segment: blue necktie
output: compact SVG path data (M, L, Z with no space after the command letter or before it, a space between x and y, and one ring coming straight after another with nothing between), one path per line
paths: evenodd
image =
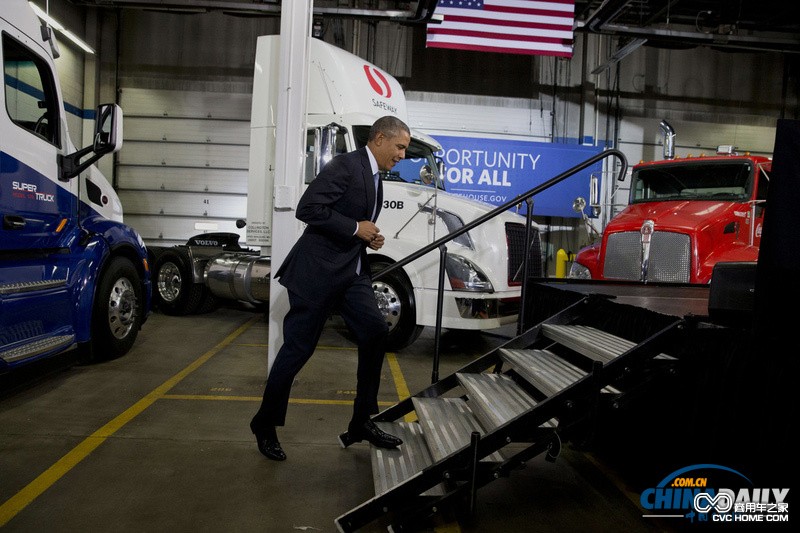
M379 180L380 178L379 173L375 173L373 177L374 181L375 189L375 201L373 207L372 215L371 217L371 221L375 222L377 207L377 203L378 199L377 196ZM356 269L356 274L360 276L361 268L361 258L359 254L359 257Z
M376 217L377 205L378 197L377 199L378 191L378 186L380 177L380 173L375 173L373 177L374 178L375 194L375 202L373 208L371 220L374 222Z

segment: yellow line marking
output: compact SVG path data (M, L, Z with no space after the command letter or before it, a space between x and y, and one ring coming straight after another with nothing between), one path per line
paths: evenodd
M164 394L160 399L179 400L237 401L258 402L262 402L262 397L252 396L209 395L168 394ZM352 405L353 400L310 399L296 398L290 398L288 403L300 404L333 405ZM389 406L394 404L394 402L382 401L378 401L379 405Z
M399 400L403 400L410 397L411 395L398 361L396 355L393 353L388 353L386 357L395 385ZM408 413L404 417L404 421L408 422L412 422L417 419L416 415L413 411Z
M590 463L591 463L607 477L638 509L641 504L639 496L640 495L631 490L627 484L623 481L616 470L610 468L604 464L592 453L584 453L584 455Z
M395 385L399 400L403 400L412 396L403 374L396 356L394 353L387 353L386 357ZM445 524L434 527L434 533L461 533L460 525L457 521ZM417 420L416 413L414 411L407 413L404 417L404 421L410 423Z
M117 416L85 439L21 490L0 506L0 528L4 525L72 469L108 438L155 402L174 386L234 340L261 317L253 317L230 334L214 347Z

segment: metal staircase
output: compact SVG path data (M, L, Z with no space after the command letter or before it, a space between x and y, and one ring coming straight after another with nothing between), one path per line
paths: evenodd
M404 443L395 450L371 448L375 496L334 520L340 532L355 531L381 519L391 531L410 530L442 510L452 507L473 513L479 488L524 466L529 459L544 453L548 460L555 461L564 442L588 443L608 409L617 410L641 393L652 380L673 374L678 364L679 341L686 320L645 311L646 327L636 329L647 336L632 340L619 335L607 318L615 315L617 325L628 321L624 315L640 313L635 309L596 295L584 295L562 310L425 389L378 414L374 419L383 430L401 437Z

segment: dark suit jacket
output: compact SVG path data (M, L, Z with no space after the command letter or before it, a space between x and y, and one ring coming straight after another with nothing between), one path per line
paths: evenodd
M358 221L377 219L382 204L382 184L379 179L376 204L376 192L366 146L353 152L339 155L329 162L311 183L299 201L295 217L308 225L276 273L276 277L282 285L306 299L316 300L343 289L356 278L356 268L361 256L362 272L369 273L366 250L367 243L354 235ZM374 219L372 215L373 207L376 211Z

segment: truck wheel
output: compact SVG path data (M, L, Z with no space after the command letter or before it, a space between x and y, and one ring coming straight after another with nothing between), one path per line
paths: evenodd
M108 265L99 282L93 305L91 340L89 344L89 359L94 360L109 360L123 355L128 352L135 342L143 320L143 290L139 275L131 261L122 257L114 257Z
M414 297L410 282L402 271L396 270L376 280L372 284L379 309L386 319L389 329L387 340L387 349L391 351L397 351L413 343L419 336L425 327L416 324L416 314ZM377 273L390 265L384 262L371 263L371 273Z
M189 256L187 252L177 248L163 251L157 259L154 276L155 282L155 289L154 293L159 309L167 315L186 315L194 313L198 308L203 297L204 286L193 282L192 270Z

